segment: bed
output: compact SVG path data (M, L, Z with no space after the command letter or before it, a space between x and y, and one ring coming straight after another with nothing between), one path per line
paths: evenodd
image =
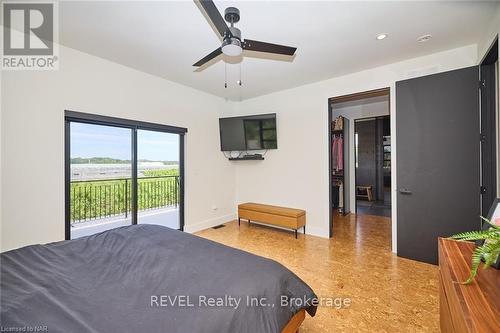
M37 327L52 332L249 332L295 332L307 312L313 317L316 311L314 304L316 296L310 287L292 272L277 262L186 233L155 225L135 225L115 229L87 237L43 245L33 245L0 254L1 266L1 304L0 321L2 327Z

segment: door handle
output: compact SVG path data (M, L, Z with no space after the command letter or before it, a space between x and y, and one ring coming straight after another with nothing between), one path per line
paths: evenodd
M413 192L407 189L402 188L402 189L399 190L400 194L405 195L411 195L412 193Z

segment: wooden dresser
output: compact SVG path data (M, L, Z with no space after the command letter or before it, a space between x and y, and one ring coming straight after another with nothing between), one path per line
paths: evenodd
M442 333L453 332L457 333L466 332L500 332L500 271L492 268L484 270L480 267L477 277L470 285L463 285L458 283L466 280L469 276L472 252L474 248L474 244L470 242L462 242L439 238L439 278L440 306L440 325Z

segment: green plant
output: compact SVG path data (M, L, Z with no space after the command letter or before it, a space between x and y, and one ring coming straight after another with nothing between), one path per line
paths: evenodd
M171 168L167 169L159 169L145 170L143 171L143 175L147 177L151 177L170 176L178 176L179 174L179 169L177 168Z
M483 268L485 269L491 266L497 259L500 253L500 226L494 224L486 218L480 217L491 227L486 230L466 232L457 234L450 237L451 239L467 241L480 240L484 240L483 244L475 248L472 255L472 264L469 278L462 284L468 284L472 282L476 275L481 262L481 259L484 258L485 263Z

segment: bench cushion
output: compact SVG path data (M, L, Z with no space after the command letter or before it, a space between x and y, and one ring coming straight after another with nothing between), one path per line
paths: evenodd
M254 203L244 203L237 206L239 207L237 208L246 210L259 212L283 216L296 218L305 215L305 210L291 208L276 206L262 204Z

